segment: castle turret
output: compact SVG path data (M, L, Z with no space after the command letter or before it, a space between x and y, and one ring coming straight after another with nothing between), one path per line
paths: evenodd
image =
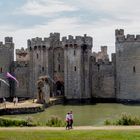
M12 67L12 66L14 59L14 47L13 38L11 37L5 37L5 43L1 42L0 43L0 78L1 78L7 81L8 83L8 79L6 79L6 73L9 72L13 72ZM10 87L9 87L3 83L1 81L0 84L0 98L4 97L8 97L12 96L13 92L13 90L11 86L11 82L9 83L10 85Z
M50 44L49 39L45 38L44 37L44 41L42 38L37 37L27 41L28 48L29 52L29 60L30 58L29 65L29 70L30 76L29 81L30 79L29 92L31 97L36 97L37 93L36 90L37 92L36 82L40 76L45 75L48 71L48 55L47 50L50 46Z
M116 36L116 80L117 94L117 98L120 100L139 100L140 102L140 93L139 95L140 89L139 91L140 83L140 74L139 76L140 68L140 41L139 37L140 35L124 35L124 30L120 29L122 30L116 30L115 34Z
M89 79L89 59L91 54L92 44L92 38L88 36L84 35L85 36L76 36L75 39L70 34L68 39L64 37L62 40L62 44L64 45L64 65L65 63L64 69L64 73L65 81L64 79L65 87L65 95L67 99L89 99L91 95L90 96Z

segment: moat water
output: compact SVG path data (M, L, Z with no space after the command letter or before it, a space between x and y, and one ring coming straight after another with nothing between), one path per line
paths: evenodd
M21 118L24 119L28 117L30 117L35 121L42 122L40 123L45 124L46 121L52 117L50 116L56 116L62 119L63 120L65 120L65 116L68 111L73 110L74 118L74 125L80 126L79 125L85 126L88 125L96 125L94 126L104 125L104 121L107 119L111 119L112 120L116 119L120 117L122 113L126 113L131 115L140 117L140 105L127 105L112 103L98 103L100 104L90 105L55 105L48 108L43 112L34 114L13 115L7 115L3 117L17 118Z

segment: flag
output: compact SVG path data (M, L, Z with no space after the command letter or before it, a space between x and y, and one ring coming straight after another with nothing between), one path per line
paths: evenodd
M17 77L12 76L8 71L6 75L8 79L9 78L10 78L16 81L17 85L18 87L19 85L19 81L15 78Z

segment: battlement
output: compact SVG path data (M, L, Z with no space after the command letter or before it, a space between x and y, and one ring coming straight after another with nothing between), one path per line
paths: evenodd
M71 35L69 35L67 39L67 37L62 37L62 41L60 41L60 33L50 33L50 36L48 38L44 38L44 39L38 37L30 39L27 42L28 47L30 50L34 49L34 50L38 48L49 48L53 43L55 47L56 46L58 46L59 45L60 47L62 42L62 46L66 46L64 45L68 44L80 46L83 44L87 44L88 46L92 47L92 37L86 35L86 34L83 36L76 36L75 38Z
M73 45L76 44L79 46L83 45L81 44L86 44L91 47L92 47L92 41L93 41L92 37L88 36L86 36L86 34L83 36L77 36L73 37L72 35L69 35L67 39L67 37L62 37L62 42L63 46L73 44Z
M5 44L9 43L13 43L13 38L11 37L5 37Z
M3 42L0 42L0 46L3 46L4 45Z
M107 53L107 46L101 46L101 52L105 53L106 55Z
M101 46L101 51L97 52L99 53L94 52L92 53L95 58L96 58L96 62L100 62L98 61L105 62L109 62L109 57L107 53L107 46Z
M9 48L14 47L13 38L11 37L5 37L4 40L4 44L1 40L0 45L0 49L2 46L3 50L5 48Z
M29 61L29 53L28 49L20 48L22 49L16 49L16 61L21 62L25 61L23 62L28 61Z
M20 48L22 49L16 49L16 54L28 53L28 49Z
M50 39L53 39L61 41L60 40L60 33L50 33Z
M30 39L27 40L28 49L29 48L31 49L29 50L39 48L44 48L42 49L47 48L49 48L50 47L52 43L56 42L60 42L60 33L50 33L50 36L48 38L46 37L43 39L38 37Z
M129 35L131 34L124 35L124 30L123 29L117 30L119 29L115 30L116 42L116 43L127 42L140 42L140 35Z
M124 29L116 29L115 32L115 36L123 36L124 34Z

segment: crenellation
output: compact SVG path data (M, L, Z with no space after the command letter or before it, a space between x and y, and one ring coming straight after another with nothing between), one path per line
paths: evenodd
M107 46L101 46L101 51L97 52L99 53L93 52L92 55L96 58L96 62L101 61L108 63L109 59L109 57L107 53Z
M75 38L71 35L69 35L67 40L67 37L63 37L62 39L62 43L64 47L66 44L70 44L67 46L73 46L75 43L76 45L77 46L82 46L80 45L85 44L91 47L90 48L92 47L92 37L86 35L82 36L75 36ZM72 43L73 45L71 45Z
M13 43L13 38L11 37L5 37L5 44L9 43Z
M115 32L115 36L124 36L124 29L116 29Z
M125 41L125 39L124 30L122 29L116 29L115 32L116 43L120 43Z
M78 44L80 47L82 45L84 41L82 36L76 36L75 38L76 42L75 40L76 44Z
M101 51L92 53L93 38L85 34L82 36L75 36L70 35L67 37L63 37L60 41L60 33L50 33L50 36L43 39L39 37L33 38L27 41L28 49L20 48L22 49L16 49L16 61L14 67L12 65L14 58L14 49L12 48L14 45L13 40L10 36L5 38L5 43L0 42L0 70L4 73L13 69L16 77L20 83L20 87L16 88L14 93L13 91L12 95L10 90L4 85L0 86L1 97L8 97L16 95L20 97L24 97L35 98L37 89L36 84L38 77L44 75L48 75L53 79L54 83L50 84L51 96L58 96L60 95L65 96L66 99L75 99L108 98L113 98L118 100L122 99L131 100L140 100L139 88L140 86L140 77L139 73L140 69L140 35L124 35L124 29L118 29L115 31L116 43L116 53L111 54L112 60L110 62L107 50L107 46L101 46Z
M4 46L3 45L3 42L0 42L0 47Z
M29 40L28 38L27 43L28 48L30 48L32 45L32 43L30 39Z
M23 47L20 49L16 49L16 54L24 53L28 53L28 49L26 48L25 50Z
M85 43L89 45L91 48L93 44L93 38L89 36L85 37L84 36L85 42Z
M140 40L140 35L132 35L130 34L124 35L124 30L123 29L117 30L119 29L115 30L116 42L117 43L131 42L139 42Z
M136 35L136 36L135 40L139 42L140 40L140 35Z
M75 41L73 36L71 35L69 35L68 38L67 42L70 44L74 44Z
M135 41L135 35L133 35L127 34L125 38L125 42L126 41L130 42L129 41L131 42L132 40L132 42Z
M50 38L51 40L55 40L60 41L60 33L59 33L53 32L55 33L50 33Z
M46 44L48 47L50 44L50 38L45 37L43 41L44 46Z
M20 49L16 49L16 60L19 62L24 62L29 61L30 57L29 56L29 49L27 47L26 49L22 48Z

